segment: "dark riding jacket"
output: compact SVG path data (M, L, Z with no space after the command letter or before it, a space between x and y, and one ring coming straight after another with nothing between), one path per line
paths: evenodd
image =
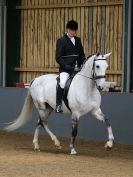
M74 37L75 39L75 46L67 35L66 33L65 35L57 40L56 47L56 60L59 65L59 72L66 72L71 74L74 70L76 62L76 60L79 68L80 68L83 63L85 59L85 55L83 49L83 47L81 43L81 39L80 38L76 36Z

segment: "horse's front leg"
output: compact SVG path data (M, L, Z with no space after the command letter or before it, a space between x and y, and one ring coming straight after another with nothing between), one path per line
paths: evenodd
M79 118L75 115L72 115L72 133L70 147L71 152L69 153L72 155L77 154L77 153L74 146L76 137L77 136L78 128L78 122Z
M108 140L105 145L105 148L111 149L113 146L114 140L114 136L112 131L111 122L110 124L110 119L106 118L102 112L100 108L97 110L95 110L90 113L99 120L105 122L107 128L108 134Z
M112 130L111 124L109 119L104 117L104 120L107 127L108 135L108 140L105 145L105 148L111 149L113 146L114 140L114 136Z

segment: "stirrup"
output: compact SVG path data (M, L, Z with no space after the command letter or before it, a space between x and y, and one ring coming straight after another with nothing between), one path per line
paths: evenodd
M57 105L55 111L57 113L62 113L63 112L62 107L61 105Z

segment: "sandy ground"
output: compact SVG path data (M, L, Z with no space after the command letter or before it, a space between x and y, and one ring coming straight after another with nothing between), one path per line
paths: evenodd
M78 140L76 144L78 153L79 154L74 156L70 155L68 149L69 139L63 138L59 138L63 147L62 150L58 150L54 147L53 143L50 138L45 135L40 135L40 140L41 152L34 152L32 145L32 141L33 135L28 135L13 133L7 133L1 131L0 134L0 177L133 177L133 145L115 145L114 149L110 151L105 150L103 142L98 142Z

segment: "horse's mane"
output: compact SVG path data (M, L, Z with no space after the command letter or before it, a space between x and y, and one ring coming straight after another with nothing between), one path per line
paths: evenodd
M87 61L91 61L89 60L95 55L97 54L92 54L88 56L84 62L81 69L82 72L85 68ZM92 66L93 64L93 58L92 60Z

